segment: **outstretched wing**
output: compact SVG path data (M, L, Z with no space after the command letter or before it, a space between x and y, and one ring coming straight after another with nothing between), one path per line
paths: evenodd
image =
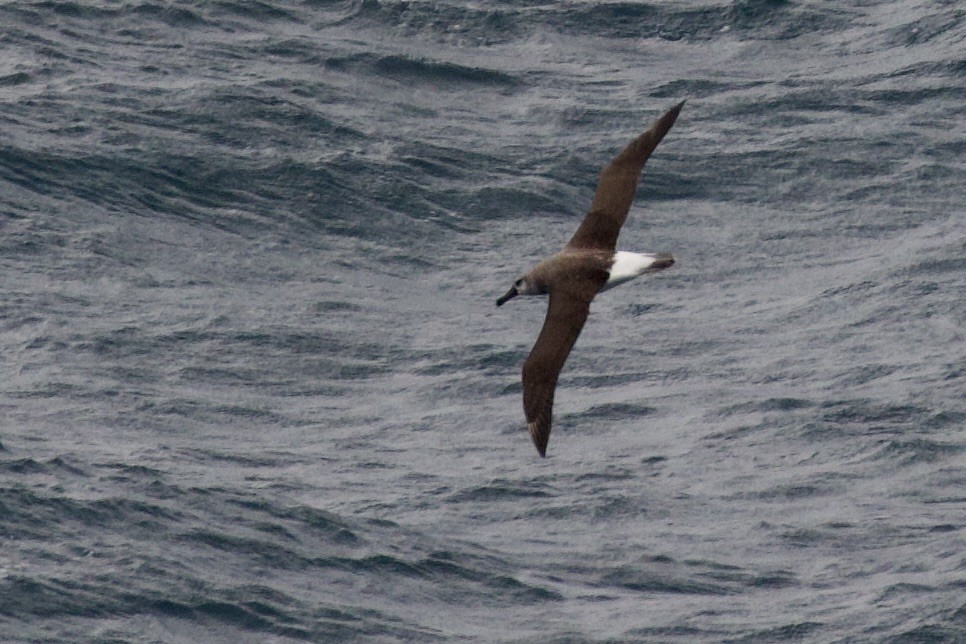
M567 290L557 290L550 293L547 315L539 336L523 367L523 404L529 430L534 443L541 456L545 456L551 428L553 399L559 374L588 316L590 303L596 292L595 288L584 293Z
M567 247L613 250L621 228L626 218L633 200L641 171L650 155L673 125L684 104L683 100L663 116L648 130L634 140L601 172L595 196L589 211L575 234L569 242Z

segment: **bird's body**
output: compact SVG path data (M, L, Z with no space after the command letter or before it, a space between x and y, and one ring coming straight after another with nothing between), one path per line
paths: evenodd
M633 279L641 274L658 271L673 265L674 258L666 253L635 253L615 250L617 238L632 203L640 173L648 157L673 124L684 102L670 110L649 129L631 142L602 172L591 208L575 234L561 252L539 263L515 282L513 287L497 301L498 307L517 295L549 295L547 316L539 336L523 367L523 400L529 431L540 455L545 457L552 421L552 408L557 379L565 361L587 318L591 301L598 293Z

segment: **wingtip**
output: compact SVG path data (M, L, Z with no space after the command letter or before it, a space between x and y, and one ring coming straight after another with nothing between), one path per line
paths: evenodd
M663 138L667 132L671 129L685 104L686 100L683 100L666 111L651 127L642 137L652 137L651 144L645 156L645 162L650 153Z
M669 118L676 119L678 115L683 108L686 102L686 99L680 102L669 109L664 118Z
M534 444L539 454L542 458L546 458L546 452L549 436L549 432L545 434L542 433L537 422L528 422L528 428Z

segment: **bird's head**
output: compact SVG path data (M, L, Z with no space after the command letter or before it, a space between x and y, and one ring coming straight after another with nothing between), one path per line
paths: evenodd
M512 287L501 297L496 302L497 306L501 306L511 299L519 295L537 295L545 292L536 284L538 283L528 275L524 275L515 280Z

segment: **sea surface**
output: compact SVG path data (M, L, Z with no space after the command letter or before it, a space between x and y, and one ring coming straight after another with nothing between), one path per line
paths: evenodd
M966 642L966 6L954 0L485 1L478 0L12 1L0 5L0 642ZM566 243L588 207L601 166L670 106L686 98L686 108L647 166L618 248L674 253L676 266L601 294L560 378L548 458L539 459L525 428L518 376L547 310L544 299L519 298L499 309L493 304L519 274Z

